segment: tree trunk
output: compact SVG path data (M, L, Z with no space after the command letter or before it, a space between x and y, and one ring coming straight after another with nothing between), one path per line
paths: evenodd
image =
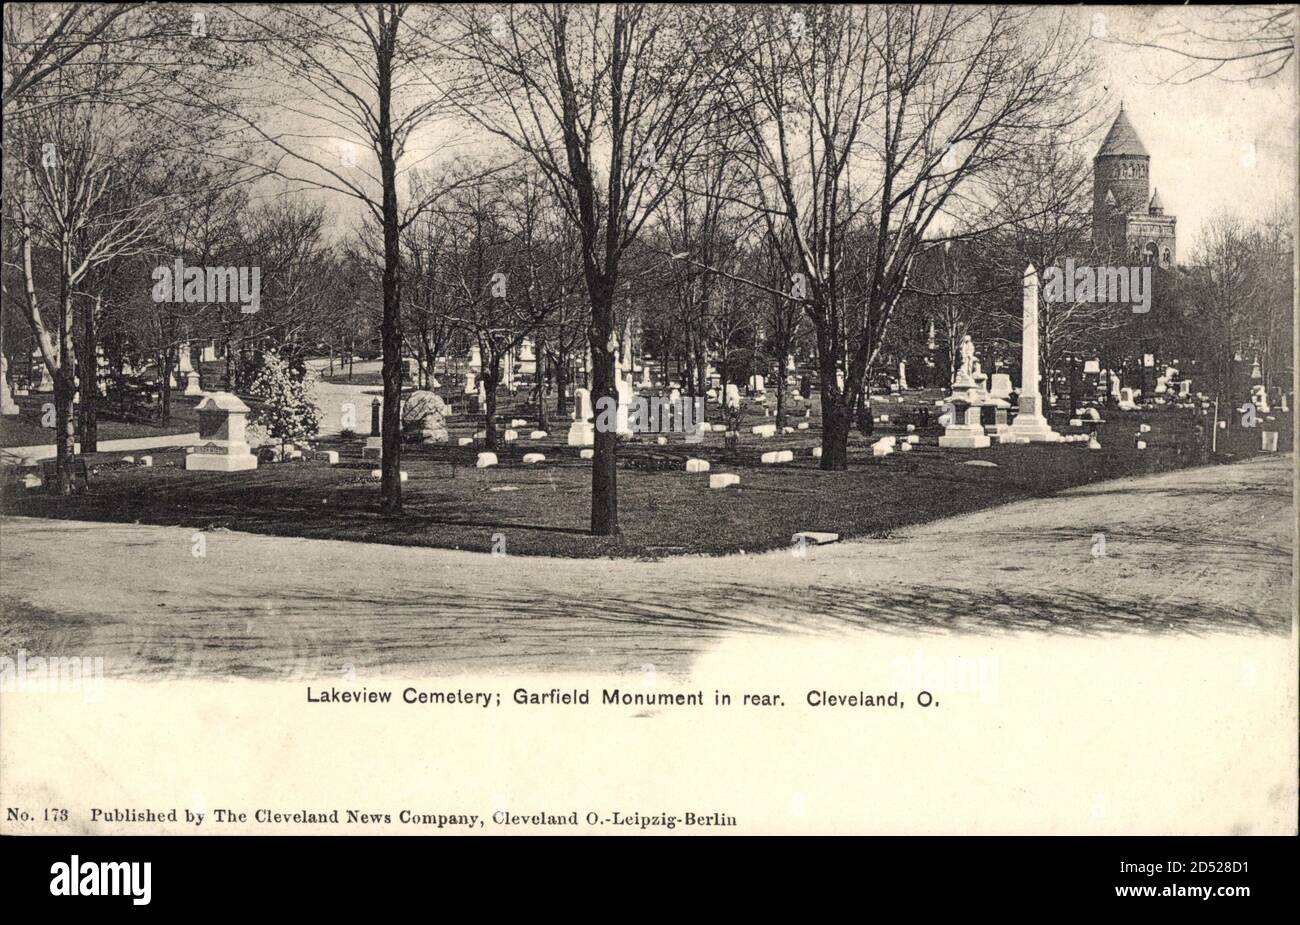
M75 394L77 390L75 352L72 340L72 294L66 272L62 278L59 325L59 364L53 375L56 418L56 490L59 495L70 495L74 489L73 464L76 452Z
M54 399L56 415L56 480L55 491L61 495L71 495L74 487L72 468L76 447L75 414L74 396L76 389L76 378L65 368L60 368L54 375Z
M159 388L160 392L160 421L165 424L169 422L171 417L171 388L170 384L173 366L172 362L173 350L168 346L161 355L159 364L160 370Z
M776 424L779 431L787 426L785 394L786 390L786 379L785 372L789 354L787 349L779 349L777 354L778 370L776 381Z
M486 439L485 446L487 450L494 451L499 447L499 437L496 423L497 391L501 376L501 357L493 352L482 370L482 377L485 395L485 403L484 410ZM481 351L481 355L487 355L487 351Z
M607 348L614 332L614 280L605 277L594 279L590 287L592 302L592 324L588 334L593 365L592 376L592 401L597 404L603 399L616 404L618 399L616 386L617 374L614 367L614 355ZM614 429L596 427L592 479L591 533L601 536L617 535L619 531L617 511L617 434Z
M1070 406L1070 418L1077 417L1080 401L1081 377L1077 356L1072 356L1070 360L1070 380L1069 384Z
M858 393L857 399L855 403L855 414L860 433L869 438L874 436L874 420L870 397L870 391L864 376L864 382Z
M822 447L823 451L820 468L826 471L844 471L848 469L847 454L847 446L852 420L851 409L844 405L841 398L831 398L828 403L827 389L822 388L822 428L823 434Z
M549 430L546 406L546 365L545 336L539 328L534 346L535 366L535 376L537 395L539 429L544 431Z
M81 400L79 408L79 422L80 440L83 453L97 453L97 412L99 392L98 373L98 350L96 317L101 298L97 297L94 302L83 301L82 317L83 344L79 355L81 360Z
M847 446L852 423L852 407L846 395L838 388L836 354L824 329L820 328L818 332L818 353L822 423L822 454L820 468L826 471L844 471L848 469ZM850 385L846 376L846 387Z
M567 378L568 359L562 350L556 354L556 361L553 366L554 370L557 395L556 408L556 415L562 417L569 414L567 394L568 383Z
M400 409L403 366L401 328L400 231L397 199L395 158L391 108L392 98L392 56L397 24L391 24L381 40L378 65L378 128L382 191L382 215L384 246L382 343L383 399L381 480L381 509L386 514L399 515L402 510L400 474L401 456Z

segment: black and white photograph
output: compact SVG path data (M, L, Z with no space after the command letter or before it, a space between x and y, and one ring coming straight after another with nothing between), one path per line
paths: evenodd
M4 7L0 483L0 831L6 835L707 834L1295 835L1297 831L1296 433L1297 7L1289 6L11 3Z

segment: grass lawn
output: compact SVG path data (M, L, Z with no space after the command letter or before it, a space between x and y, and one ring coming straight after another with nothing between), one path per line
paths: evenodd
M815 416L811 430L765 439L750 435L747 427L765 418L750 414L737 451L727 451L718 433L693 446L674 434L665 447L641 437L620 449L619 510L621 537L589 536L590 464L563 443L567 425L538 442L523 438L499 452L500 466L476 470L474 448L453 445L482 424L467 420L452 427L452 445L404 447L403 517L389 519L378 512L378 485L368 477L374 461L360 459L364 438L322 442L319 448L340 450L340 463L332 468L321 462L262 464L257 471L233 474L185 472L180 452L153 452L153 469L120 463L121 453L89 456L94 472L89 492L66 499L5 483L4 510L10 514L238 530L277 535L491 551L495 534L504 534L507 554L646 557L761 550L787 546L796 531L813 530L883 538L899 527L1056 492L1088 482L1241 458L1259 450L1259 432L1235 427L1220 432L1219 453L1212 458L1199 447L1195 429L1200 413L1164 408L1147 412L1111 413L1099 433L1102 451L1081 445L996 445L984 450L939 449L937 425L918 431L920 442L909 452L872 459L869 439L853 434L848 472L822 472L809 451L820 443ZM710 491L707 475L684 472L685 458L708 458L714 472L734 472L741 476L740 486ZM794 463L774 466L759 464L762 451L793 449ZM923 407L929 402L890 403L876 403L876 414ZM1280 450L1291 446L1290 418L1278 422ZM1136 449L1138 425L1150 424L1146 450ZM523 465L525 452L544 452L546 463ZM878 424L876 436L905 433L895 424ZM996 467L965 465L970 459L994 462ZM1075 430L1054 417L1053 426L1066 433Z
M167 424L131 423L112 420L108 415L112 412L100 409L98 435L100 440L153 437L194 432L198 430L197 416L194 409L200 399L195 397L185 398L176 390L172 396L171 420ZM48 445L53 443L54 429L41 427L42 409L45 404L54 402L52 393L34 393L14 398L22 412L18 415L0 417L0 447Z

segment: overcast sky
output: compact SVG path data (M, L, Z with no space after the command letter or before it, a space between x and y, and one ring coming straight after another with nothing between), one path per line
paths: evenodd
M1160 80L1178 61L1154 51L1136 49L1115 43L1113 39L1150 40L1176 16L1192 15L1180 7L1044 7L1041 11L1046 27L1060 16L1074 18L1081 33L1088 36L1098 64L1096 92L1106 99L1101 109L1082 118L1076 128L1079 146L1091 159L1123 100L1127 113L1150 154L1152 186L1159 189L1167 213L1178 217L1179 260L1190 260L1203 223L1221 210L1233 210L1251 219L1282 204L1295 209L1298 162L1296 60L1286 72L1261 83L1233 83L1209 77L1181 86ZM485 143L480 132L444 124L429 127L413 141L411 154L428 155L422 141L436 138L440 158L455 153L508 153L498 139ZM333 224L336 232L347 233L361 216L355 202L335 195L315 193L336 208ZM284 184L273 181L262 191L271 195L284 192Z

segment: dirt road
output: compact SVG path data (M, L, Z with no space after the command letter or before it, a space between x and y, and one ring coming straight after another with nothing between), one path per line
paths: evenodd
M375 672L633 670L649 661L668 671L687 671L694 655L728 634L1020 632L1080 635L1132 632L1286 634L1291 625L1293 459L1290 455L1085 486L1053 498L1029 501L901 531L893 537L760 555L680 558L654 562L528 558L171 528L15 518L0 519L1 650L50 655L103 656L112 675L277 677L334 675L350 666Z

